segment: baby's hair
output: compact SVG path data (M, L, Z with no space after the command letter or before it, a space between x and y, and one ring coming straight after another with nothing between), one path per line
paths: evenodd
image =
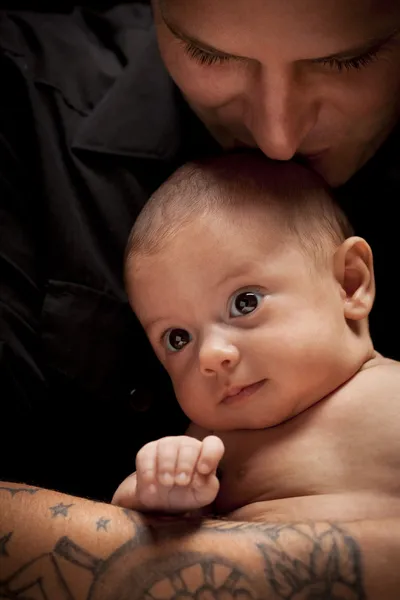
M223 216L224 221L246 215L252 207L265 209L266 219L277 218L287 231L297 237L301 248L317 262L326 260L331 249L337 247L354 232L347 218L334 199L333 195L321 177L306 167L296 163L272 161L258 152L241 150L185 164L169 177L151 197L141 212L131 232L126 251L126 263L133 256L154 254L160 251L187 225L204 215L215 214L215 218Z

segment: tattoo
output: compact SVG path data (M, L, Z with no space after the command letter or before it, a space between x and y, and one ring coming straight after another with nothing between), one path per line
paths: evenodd
M6 545L10 540L13 534L13 532L9 532L9 533L1 537L0 538L0 557L4 556L7 557L9 556Z
M108 531L107 528L108 523L110 523L110 519L106 519L102 517L101 517L97 520L96 525L96 530L98 531L101 529L105 531Z
M245 572L244 568L223 556L193 552L178 553L141 564L137 557L137 545L134 541L125 545L106 562L96 578L89 596L89 600L97 600L104 587L110 590L107 600L157 600L161 598L168 600L199 600L204 599L215 600L220 599L261 600L251 574Z
M73 564L86 569L95 575L99 569L103 561L95 557L88 552L81 548L67 537L62 537L56 545L54 550L54 554L62 557Z
M205 528L221 534L246 533L260 534L260 541L255 545L263 561L265 578L264 589L260 590L260 582L252 581L247 568L241 563L216 554L178 553L165 559L149 561L145 569L143 565L125 571L124 586L118 586L119 595L111 595L109 599L134 600L144 598L151 600L162 590L171 590L165 598L171 599L207 597L211 599L222 598L265 599L330 598L352 600L365 600L366 596L363 586L361 555L359 548L354 539L338 526L330 524L315 525L311 524L287 525L221 522L205 522ZM171 525L158 523L158 528L152 530L151 538L156 542L175 539L177 530L182 529L182 524ZM113 571L112 562L117 559L126 564L127 556L122 560L121 554L112 556L105 566L103 577L108 578ZM134 548L127 545L124 553L134 555ZM242 538L244 554L253 550L246 550L246 539ZM254 565L258 557L254 556ZM132 588L137 593L131 594Z
M39 490L40 489L32 488L27 488L15 487L17 488L12 487L0 486L0 491L6 491L10 493L12 497L19 493L27 493L31 495L36 494Z
M135 512L129 509L123 508L122 507L121 511L135 526L137 522L137 520L135 516Z
M330 598L352 600L362 600L366 598L362 583L361 553L356 542L339 527L335 525L320 526L311 524L299 525L270 527L265 529L266 541L257 544L264 559L266 577L274 593L274 597L281 599L308 598ZM308 553L303 551L308 547Z
M40 586L43 599L77 600L66 583L74 580L71 569L76 568L76 577L83 568L90 575L92 583L86 600L220 600L289 600L306 599L365 600L361 552L357 542L341 527L331 523L313 524L294 524L238 523L226 521L201 521L197 519L178 520L174 522L155 519L141 520L135 518L135 513L121 510L129 519L134 529L131 539L104 560L92 555L67 537L61 538L52 551L25 565L6 581L0 582L0 597L9 600L23 600L35 596L32 588ZM198 548L207 543L209 550L201 552L194 547L192 532L198 534ZM102 517L96 523L109 520Z
M67 517L68 515L68 511L73 505L74 504L65 505L67 504L60 503L56 505L49 508L51 510L52 514L52 518L59 516Z

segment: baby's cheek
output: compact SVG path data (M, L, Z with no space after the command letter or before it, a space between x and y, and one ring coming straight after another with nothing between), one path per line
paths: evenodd
M171 364L172 361L167 361L163 364L172 382L173 387L177 398L179 403L184 400L185 396L186 382L187 377L186 377L184 369L181 368L176 365Z
M197 385L195 379L188 374L181 373L178 377L171 377L174 388L175 394L180 405L183 410L190 419L196 420L196 415L199 408L199 397L201 394L201 386L199 382Z
M194 386L191 384L190 377L182 373L180 374L175 373L170 375L178 401L182 406L189 403L190 405L190 400L193 396L192 391Z
M183 351L172 355L166 363L165 367L171 379L177 399L184 411L186 405L195 405L203 395L204 384L205 386L204 378L200 372L194 344L189 344Z
M161 344L157 343L153 340L149 338L150 343L155 354L158 359L164 367L168 371L167 365L166 364L167 360L166 359L165 352Z

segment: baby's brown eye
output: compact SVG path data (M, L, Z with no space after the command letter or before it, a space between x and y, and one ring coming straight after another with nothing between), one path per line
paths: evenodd
M167 350L171 352L177 352L183 349L192 339L190 333L183 329L175 328L167 331L164 337L166 342Z
M230 311L230 316L235 317L244 316L253 312L257 309L263 297L263 294L257 292L251 291L246 292L240 292L236 294L232 297Z

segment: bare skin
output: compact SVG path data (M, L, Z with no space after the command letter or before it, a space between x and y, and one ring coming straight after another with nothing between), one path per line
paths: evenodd
M114 497L114 503L139 510L156 510L169 512L190 511L207 508L209 512L241 520L342 519L400 517L400 461L400 423L399 412L400 364L378 356L366 364L360 372L336 392L296 417L274 428L252 431L209 432L193 426L186 436L163 439L145 446L138 456L136 473L122 483ZM219 483L215 473L219 466L221 470ZM382 393L387 400L382 403Z
M143 516L117 507L26 486L3 482L0 488L0 597L5 600L24 600L28 598L55 600L170 600L213 598L223 598L227 600L274 600L316 597L323 598L334 597L341 600L397 600L400 581L397 568L400 558L400 520L333 522L252 523L198 519L162 520Z
M400 6L397 0L326 0L293 0L283 3L279 0L204 0L154 0L155 17L161 53L167 68L195 111L223 147L258 146L270 159L287 160L299 154L332 185L341 185L370 159L398 122L400 111Z

